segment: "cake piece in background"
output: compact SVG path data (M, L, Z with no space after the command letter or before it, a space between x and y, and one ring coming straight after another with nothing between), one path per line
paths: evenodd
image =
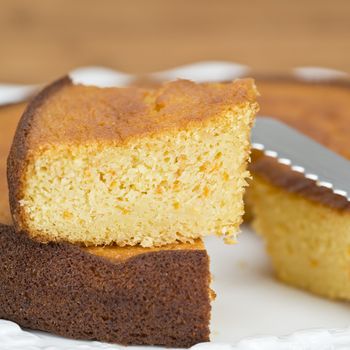
M6 160L17 123L24 107L23 104L0 107L0 199L0 318L14 321L22 327L45 331L60 335L77 339L88 339L133 345L163 345L169 347L186 347L209 340L210 303L214 293L210 289L209 258L201 240L197 240L192 244L182 244L168 245L162 248L122 247L110 246L84 248L66 243L43 244L13 230L7 194L6 175Z
M134 87L126 88L101 88L93 86L76 85L67 77L49 86L33 100L23 115L15 136L8 162L8 177L11 209L16 230L42 242L57 241L67 241L88 246L114 243L120 246L140 244L146 248L177 242L192 242L197 238L209 235L223 236L228 240L234 239L242 219L243 211L243 195L248 175L246 168L250 150L250 131L257 110L255 85L251 79L239 80L225 84L199 84L183 80L168 83L154 90Z
M278 277L285 282L323 296L333 298L350 300L350 204L344 197L334 194L332 190L317 186L314 182L293 171L287 166L280 164L275 160L267 157L254 157L250 168L253 178L252 185L248 188L247 196L253 219L253 226L263 237ZM349 121L350 111L350 84L345 82L313 83L287 79L257 81L261 95L260 102L262 114L278 118L346 158L350 159L350 125Z

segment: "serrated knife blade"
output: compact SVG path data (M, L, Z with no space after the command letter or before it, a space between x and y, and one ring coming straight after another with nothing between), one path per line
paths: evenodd
M336 194L345 197L350 201L350 162L344 158L284 123L270 117L263 116L259 116L252 130L251 140L253 149L260 150L267 156L276 158L279 163L287 165L294 171L304 174L305 177L314 181L318 186L322 186L330 189Z

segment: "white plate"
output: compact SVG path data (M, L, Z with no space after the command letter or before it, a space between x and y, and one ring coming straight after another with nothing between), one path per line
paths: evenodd
M275 279L261 239L247 227L243 227L243 233L239 238L239 243L234 246L227 246L218 238L208 238L206 244L211 260L211 270L213 274L213 288L218 295L213 304L211 330L211 343L198 344L192 349L245 350L339 350L350 349L350 304L327 300L287 286L280 283ZM122 346L91 342L75 341L51 335L47 333L23 330L13 322L0 320L0 350L67 350L126 349ZM228 62L204 62L152 74L155 78L165 80L177 77L203 81L217 80L219 75L224 81L250 73L248 67ZM85 67L72 72L73 81L88 84L96 84L101 86L124 85L134 78L123 73L99 67ZM348 77L345 73L322 68L306 67L294 70L294 75L307 80L319 80ZM37 89L37 86L12 86L0 85L0 104L19 101ZM129 347L127 349L151 349L154 347Z

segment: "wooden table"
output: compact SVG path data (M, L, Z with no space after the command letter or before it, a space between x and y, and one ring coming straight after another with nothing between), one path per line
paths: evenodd
M178 0L174 1L158 0L121 1L111 0L92 1L88 0L34 0L30 1L16 0L0 0L0 82L42 82L54 79L75 67L83 65L102 65L137 73L163 69L199 60L228 60L246 64L264 72L280 72L296 66L315 65L336 68L350 72L350 0L316 0L249 0L245 1L219 0Z

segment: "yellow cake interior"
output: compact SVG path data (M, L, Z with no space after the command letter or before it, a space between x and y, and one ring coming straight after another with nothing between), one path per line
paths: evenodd
M254 227L266 240L267 249L271 257L278 277L285 282L327 297L345 299L350 299L350 222L348 213L339 211L307 199L300 195L293 193L288 193L283 189L268 182L255 174L251 190L249 194L253 203Z
M191 127L132 140L124 144L109 142L93 142L77 145L57 144L35 152L26 170L23 197L20 202L25 212L29 231L36 231L40 235L49 235L51 240L57 238L73 242L83 242L87 245L94 245L114 243L122 246L140 244L145 247L158 246L176 241L191 242L196 238L206 235L223 235L232 239L238 230L243 212L243 194L247 176L246 166L249 150L249 134L255 111L248 104L221 113L205 123Z

